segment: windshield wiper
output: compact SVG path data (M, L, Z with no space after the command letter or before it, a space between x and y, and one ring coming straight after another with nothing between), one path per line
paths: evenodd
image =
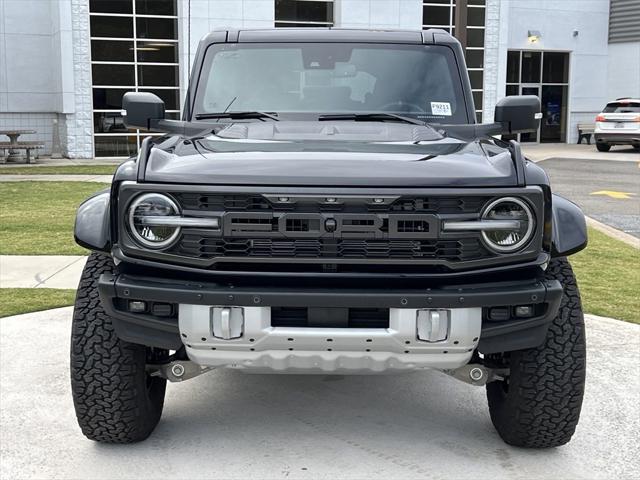
M391 113L375 112L369 113L358 113L336 114L325 114L318 117L318 121L346 120L363 121L383 121L387 120L398 121L411 124L422 125L427 125L426 122L410 117L408 117Z
M198 114L195 116L196 120L211 119L220 119L224 118L237 119L248 119L255 118L257 119L268 118L275 121L279 121L276 113L272 112L270 113L258 111L233 111L229 112L225 112L209 113Z

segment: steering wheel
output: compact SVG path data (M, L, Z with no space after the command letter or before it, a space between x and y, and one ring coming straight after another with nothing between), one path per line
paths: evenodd
M385 111L391 110L390 107L397 106L401 107L400 109L396 109L396 111L409 112L421 113L425 113L425 110L420 106L416 104L407 102L399 101L393 101L395 102L390 102L378 107L380 110ZM412 107L416 110L407 110L406 107Z

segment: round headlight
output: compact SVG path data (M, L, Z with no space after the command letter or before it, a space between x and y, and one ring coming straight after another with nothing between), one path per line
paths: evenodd
M534 219L530 208L524 201L517 198L507 197L493 201L486 207L482 216L483 220L493 220L516 221L513 228L499 229L487 229L482 231L483 238L487 245L492 249L499 252L513 252L524 246L530 239L534 230Z
M162 225L162 221L161 217L174 217L181 214L177 205L170 197L162 194L150 193L140 195L134 199L129 208L129 228L135 240L144 247L155 249L160 249L165 248L172 244L178 237L180 233L180 227L166 225Z

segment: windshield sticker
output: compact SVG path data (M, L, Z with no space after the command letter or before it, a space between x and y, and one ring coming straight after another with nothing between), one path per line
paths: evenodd
M431 113L434 115L450 116L452 115L450 103L448 102L431 102Z

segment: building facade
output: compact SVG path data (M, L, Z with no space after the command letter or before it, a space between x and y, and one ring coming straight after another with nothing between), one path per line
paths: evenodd
M640 96L640 0L525 0L0 0L0 128L27 128L39 131L33 138L45 142L45 154L60 153L72 158L125 157L135 153L144 134L124 127L120 113L122 94L132 90L153 92L164 100L169 117L179 118L198 41L209 31L226 27L235 29L309 27L411 29L441 28L455 35L463 43L479 122L492 122L495 103L505 95L532 94L541 97L544 116L540 132L519 136L522 142L576 142L578 123L592 122L607 101L624 96Z

